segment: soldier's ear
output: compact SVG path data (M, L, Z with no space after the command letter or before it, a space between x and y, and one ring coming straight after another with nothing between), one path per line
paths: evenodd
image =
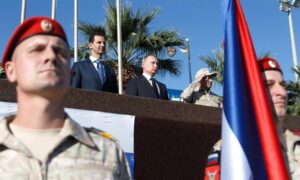
M9 81L9 82L14 83L16 82L16 71L15 62L13 61L7 61L5 64L5 70L7 78Z

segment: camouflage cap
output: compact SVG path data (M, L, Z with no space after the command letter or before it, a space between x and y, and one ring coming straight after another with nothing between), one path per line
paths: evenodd
M214 71L210 72L208 68L203 68L201 69L196 73L195 78L197 81L201 81L203 77L207 76L214 77L217 75L217 72Z

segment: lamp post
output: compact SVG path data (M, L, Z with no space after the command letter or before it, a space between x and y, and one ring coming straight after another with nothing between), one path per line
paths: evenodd
M187 37L185 40L186 44L185 42L185 47L183 48L179 48L181 52L186 53L187 53L188 59L188 63L189 79L189 83L192 83L191 67L190 54L190 47L189 40ZM167 53L169 57L173 57L176 53L176 49L173 47L168 47L167 49Z
M295 42L295 38L294 34L292 18L291 12L291 8L293 7L298 8L299 6L299 0L279 0L280 6L280 11L287 12L288 14L289 23L290 31L291 42L292 50L293 59L294 67L295 69L298 65L297 60L297 54ZM296 71L295 74L295 78L297 81L298 77Z
M190 48L189 39L187 38L185 39L186 43L187 49L188 62L189 76L189 82L192 83L191 67L190 54Z

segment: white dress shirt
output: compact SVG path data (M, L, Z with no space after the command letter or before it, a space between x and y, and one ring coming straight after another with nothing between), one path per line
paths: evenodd
M151 78L155 79L149 75L145 73L143 73L143 76L147 79L151 86L152 86L152 82ZM160 91L160 87L159 89L158 83L155 83L157 87L159 95L161 94Z

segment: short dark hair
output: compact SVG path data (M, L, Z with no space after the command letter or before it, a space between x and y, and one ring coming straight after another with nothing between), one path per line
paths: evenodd
M89 37L89 43L92 43L94 41L94 37L97 36L103 36L106 40L106 35L104 31L103 32L101 31L102 32L98 31L100 32L90 34Z
M152 56L158 59L156 55L154 54L148 53L150 54L146 54L142 60L143 61L144 61L150 56Z

